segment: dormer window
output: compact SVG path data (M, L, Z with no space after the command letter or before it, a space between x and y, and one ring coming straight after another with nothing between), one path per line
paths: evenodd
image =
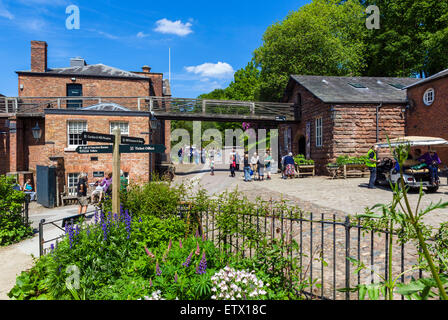
M426 90L423 96L423 101L425 105L430 106L434 101L435 96L434 89L432 88Z

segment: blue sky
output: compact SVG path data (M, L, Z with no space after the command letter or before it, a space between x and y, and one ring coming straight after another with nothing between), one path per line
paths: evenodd
M204 1L123 1L93 0L89 1L53 0L0 0L0 39L2 46L0 53L0 93L9 96L17 96L17 77L15 70L30 70L30 40L42 40L48 43L48 68L68 67L70 58L78 56L82 57L90 64L100 63L131 71L140 71L143 65L149 65L153 72L161 72L168 79L168 52L171 47L171 80L173 96L191 98L218 88L225 88L233 78L233 73L244 66L250 61L253 51L262 44L262 35L268 26L283 19L291 11L295 10L311 0L254 1L250 0ZM66 8L70 5L76 5L80 11L80 28L71 30L66 28Z

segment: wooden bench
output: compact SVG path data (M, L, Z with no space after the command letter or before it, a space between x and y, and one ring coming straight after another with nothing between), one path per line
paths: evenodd
M296 165L296 176L299 177L302 175L302 176L307 175L315 176L315 165Z

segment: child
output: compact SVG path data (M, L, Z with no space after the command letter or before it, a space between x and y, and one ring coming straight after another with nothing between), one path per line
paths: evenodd
M211 157L210 162L211 175L214 175L214 168L215 164L214 163L214 159L212 158Z

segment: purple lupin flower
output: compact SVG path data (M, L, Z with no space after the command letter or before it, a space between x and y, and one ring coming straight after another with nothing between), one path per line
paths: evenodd
M78 236L79 234L79 227L80 226L76 225L75 232L75 236Z
M168 251L171 249L172 245L172 241L170 238L168 246Z
M188 267L191 261L191 260L193 253L193 249L191 252L184 263L182 265L186 267Z
M52 243L50 247L52 253L54 250L54 244Z
M152 287L152 279L150 279L149 282L149 286Z
M181 239L179 239L179 248L182 248L183 246Z
M107 223L103 222L105 223L102 223L103 238L105 242L106 240L107 242L107 227L108 227Z
M97 224L98 220L98 212L99 211L95 210L94 219L94 223Z
M131 222L132 218L131 217L128 213L128 210L126 210L125 213L125 218L126 230L128 234L127 237L127 239L129 239L131 232Z
M90 226L87 226L87 229L86 232L88 238L90 235Z
M201 261L200 262L196 270L197 275L198 274L202 274L206 273L206 270L207 266L205 250L204 250Z
M177 283L178 279L177 271L176 270L174 277L174 282Z
M199 229L197 229L195 235L196 238L199 237Z
M73 226L72 224L68 224L68 233L70 245L70 250L72 247L72 246L74 238Z
M162 273L162 272L159 266L158 259L156 262L156 275L160 276Z

